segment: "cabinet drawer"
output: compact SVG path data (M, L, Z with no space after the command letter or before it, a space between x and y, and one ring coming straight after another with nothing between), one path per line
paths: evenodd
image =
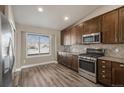
M111 62L109 61L103 60L99 60L98 63L98 67L101 69L111 69Z
M100 83L107 85L111 85L111 71L106 72L108 73L99 73L99 74L98 78Z
M98 60L98 81L103 84L110 86L111 84L111 61L102 60Z
M112 63L112 67L119 68L124 68L124 63L120 63L114 62Z
M98 72L98 74L110 74L111 73L111 69L99 69Z
M111 86L111 82L110 78L99 78L99 82L106 85Z

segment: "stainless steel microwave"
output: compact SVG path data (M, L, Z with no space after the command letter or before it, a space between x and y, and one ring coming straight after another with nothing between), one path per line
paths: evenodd
M101 33L99 32L97 33L87 34L82 36L82 41L84 44L97 43L101 43Z

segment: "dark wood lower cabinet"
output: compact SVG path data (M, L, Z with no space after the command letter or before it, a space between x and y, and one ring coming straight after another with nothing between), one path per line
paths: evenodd
M112 81L112 85L115 86L124 86L124 64L120 63L112 62L112 78L113 76Z
M69 68L78 72L78 56L65 52L58 52L58 56L57 60L58 58L58 63L59 63L67 67L69 67Z
M78 56L74 55L72 55L72 66L71 66L73 70L78 71Z
M108 86L124 86L124 64L116 62L114 62L106 60L98 60L98 82Z
M100 60L98 62L98 81L103 84L110 86L111 86L111 62L110 61Z

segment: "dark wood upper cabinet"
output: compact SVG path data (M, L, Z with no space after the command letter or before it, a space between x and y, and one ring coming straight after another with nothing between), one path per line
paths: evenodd
M82 35L94 33L100 32L102 33L102 37L101 40L103 44L111 44L124 43L124 7L121 7L121 8L113 10L114 11L109 12L97 17L91 19L82 23L81 22L82 26L80 24L76 26L72 26L68 28L65 30L63 30L61 34L62 38L61 42L63 42L60 44L64 45L68 45L81 44L82 40Z
M114 10L114 11L107 13L102 16L102 42L105 43L110 43L108 44L113 43L118 43L118 32L119 30L118 25L119 27L118 20L118 10Z
M74 26L74 28L73 26L70 33L72 34L70 34L71 40L71 45L80 44L81 44L81 35L82 37L81 31L78 26Z
M96 17L85 22L84 23L84 29L83 34L89 34L94 33L101 32L101 16L97 17Z
M64 45L64 35L65 37L64 32L66 31L62 30L61 33L61 45Z
M71 38L70 34L71 36L70 29L70 28L66 30L65 33L65 38L64 42L65 40L65 45L71 45L71 41L70 43L71 39Z
M119 11L119 41L120 43L124 43L124 7L122 8L120 8Z
M64 29L66 30L62 30L61 33L61 45L70 45L71 44L70 39L71 39L70 34L70 29Z
M5 13L5 5L0 5L0 10L4 15Z
M70 45L81 44L82 39L81 41L82 33L82 28L79 26L74 26L70 28L68 28L66 29L61 31L61 45Z

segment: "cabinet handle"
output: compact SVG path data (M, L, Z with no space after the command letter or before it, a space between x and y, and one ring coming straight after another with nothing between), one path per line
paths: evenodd
M115 41L116 43L118 39L117 36L117 32L115 30Z
M124 67L123 63L122 65L121 63L120 67Z
M103 78L105 78L105 75L102 75Z
M102 63L107 63L104 61L102 61Z
M106 66L102 66L102 68L106 68Z
M104 69L102 72L105 73Z

